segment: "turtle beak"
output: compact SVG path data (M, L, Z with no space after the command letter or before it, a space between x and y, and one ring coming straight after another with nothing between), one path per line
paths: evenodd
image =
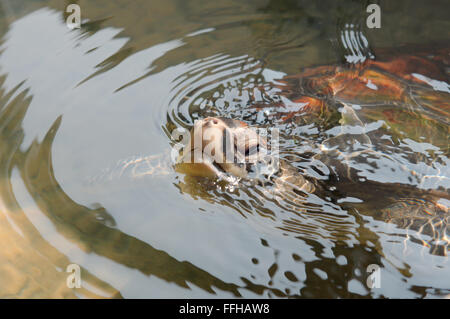
M175 170L180 173L190 176L204 177L215 178L223 174L221 167L215 164L213 159L203 153L203 128L206 123L211 121L202 120L197 122L191 130L191 140L182 151L175 164ZM201 141L200 145L196 146L194 141L197 137Z
M179 173L184 174L189 176L204 177L211 178L215 178L224 174L213 162L205 159L201 163L185 162L180 162L175 165L175 170Z

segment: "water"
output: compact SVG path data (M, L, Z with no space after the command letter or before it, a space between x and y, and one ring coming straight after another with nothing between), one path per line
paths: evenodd
M67 1L0 1L1 54L0 121L0 297L118 297L141 298L164 297L403 297L442 297L450 295L450 267L445 246L438 253L422 244L432 241L430 237L410 229L399 228L376 215L380 211L365 205L365 195L374 193L375 202L397 194L391 183L403 183L421 191L437 188L448 194L450 183L448 97L448 67L439 69L447 78L422 78L430 83L423 94L423 86L408 87L423 108L407 109L408 103L393 95L357 96L350 105L360 122L341 125L342 109L338 107L321 117L297 116L293 122L282 120L296 109L295 97L281 93L280 79L300 73L304 68L328 65L336 67L369 59L429 51L431 55L439 47L450 47L447 1L382 3L382 28L368 30L365 25L367 3L355 1L223 1L219 4L209 1L79 1L83 23L81 29L69 30L65 23ZM167 158L173 143L169 132L178 127L190 128L195 120L213 115L241 119L254 126L280 128L280 155L309 176L322 179L323 162L311 160L325 143L335 143L341 152L350 152L353 146L368 147L364 142L347 145L339 137L343 129L357 129L353 142L369 136L379 155L347 160L365 180L388 185L378 191L362 186L358 196L343 196L337 203L313 194L304 199L279 195L273 185L218 185L213 182L200 182L176 173ZM82 289L69 289L66 284L68 264L78 264L81 268ZM368 288L368 265L380 266L380 288ZM440 204L449 207L449 201L441 198ZM317 84L302 89L316 90ZM427 103L427 96L439 101Z

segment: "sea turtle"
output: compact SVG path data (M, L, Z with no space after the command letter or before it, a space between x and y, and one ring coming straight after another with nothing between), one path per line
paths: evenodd
M449 223L450 178L446 172L438 176L433 172L429 174L418 174L413 167L396 162L387 154L398 150L399 140L406 138L417 140L432 140L438 154L418 158L419 153L409 155L418 163L432 164L450 156L449 144L450 92L448 77L449 49L441 49L433 56L424 54L391 56L387 59L367 60L362 63L348 67L336 66L321 66L305 69L301 73L284 77L276 82L277 93L298 106L294 110L279 102L267 104L251 103L248 108L263 110L270 107L275 118L274 124L287 123L295 126L312 122L325 123L326 138L310 143L311 160L321 164L314 167L320 178L307 173L289 160L281 159L270 150L266 139L242 121L228 118L210 117L197 121L191 130L190 140L184 148L175 166L177 171L191 177L235 183L242 179L260 184L271 183L274 190L293 203L307 201L307 194L315 194L320 197L327 198L345 207L350 204L341 202L343 198L356 198L360 203L351 203L352 207L373 212L377 218L428 236L431 240L422 240L436 254L448 254L450 228ZM408 172L408 178L417 178L416 184L374 180L360 174L357 165L375 166L382 161L402 165ZM171 170L171 165L166 156L138 157L119 163L119 175L130 168L133 176L164 173ZM200 154L201 161L195 161L196 152ZM230 153L231 160L224 161ZM377 125L375 130L369 126ZM445 162L441 167L449 166Z
M285 160L276 161L272 156L257 157L253 151L265 147L266 143L253 132L248 132L248 142L240 145L237 141L250 128L242 121L220 118L208 118L197 122L192 131L192 137L177 165L178 170L189 175L224 177L230 175L264 182L264 178L272 179L281 193L292 201L302 201L305 193L315 193L322 197L335 198L349 197L361 199L363 203L353 205L374 212L379 219L394 223L400 227L415 230L433 239L425 244L431 246L434 254L447 254L450 230L449 219L450 179L445 168L440 176L416 173L413 167L404 167L422 188L406 183L376 181L361 177L355 165L374 165L378 162L392 159L384 152L398 146L400 139L433 141L437 155L420 157L418 152L410 155L412 162L432 164L450 156L449 142L450 122L449 49L437 49L434 55L418 52L413 55L380 55L379 60L368 59L361 63L349 66L321 66L304 69L301 73L284 77L276 82L277 94L286 98L292 103L287 107L282 101L267 104L251 103L248 107L263 111L269 107L275 115L275 123L288 123L295 126L313 122L329 123L333 116L340 124L333 123L332 134L316 145L313 160L318 160L327 167L322 175L329 175L325 180L313 178ZM213 142L214 155L224 157L228 151L234 154L235 163L219 163L211 160L211 147L202 164L192 164L192 150L196 149L192 140L201 132L213 137L212 131L216 131L215 140L200 137L203 146ZM222 141L222 136L234 135L234 145L225 145ZM379 121L378 130L371 130L367 124ZM292 104L299 106L293 111ZM275 161L279 166L274 171Z
M355 206L367 208L377 213L377 218L393 223L402 228L410 229L431 237L431 241L422 241L426 246L430 246L433 254L446 255L449 246L448 237L450 233L450 209L438 201L442 199L450 200L450 194L444 190L421 190L407 184L391 183L383 183L371 181L360 182L352 168L339 161L336 156L337 149L327 149L313 156L330 165L334 165L335 169L329 169L330 175L327 179L316 179L307 175L287 161L279 158L268 150L267 140L258 134L242 121L224 118L209 117L196 122L191 131L190 139L175 165L177 171L184 174L201 178L216 178L229 182L234 178L249 180L254 183L273 183L277 192L292 201L304 202L308 194L315 194L321 197L327 197L337 204L341 198L351 197L360 199L363 203ZM370 153L374 156L383 156L376 151L366 149L349 155L356 158L363 153ZM345 117L356 118L350 109ZM324 145L332 141L325 141ZM359 143L355 140L351 143Z

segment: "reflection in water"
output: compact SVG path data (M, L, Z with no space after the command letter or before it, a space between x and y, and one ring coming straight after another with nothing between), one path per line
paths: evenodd
M395 47L399 38L440 40L435 24L426 24L420 33L400 34L395 12L386 8L386 28L375 34L353 29L348 22L361 10L361 4L328 2L306 4L281 1L247 3L228 1L221 4L174 1L127 1L127 10L122 10L124 1L92 2L80 1L85 22L81 30L69 31L64 24L64 3L48 0L44 9L13 7L14 20L3 40L0 66L3 72L0 102L0 209L1 245L0 295L14 297L218 297L423 297L450 294L443 279L448 277L447 249L428 230L419 232L402 224L405 209L431 206L419 197L423 190L445 192L449 187L448 75L438 53L432 58L414 49L415 57L377 48L379 44ZM190 128L195 120L209 116L222 116L241 119L252 125L281 128L281 156L304 174L326 182L331 173L343 179L346 172L356 184L328 180L333 195L281 193L275 182L257 186L245 181L229 185L177 175L164 159L173 141L167 138L175 127ZM80 263L83 275L83 289L74 291L65 286L67 264ZM382 287L377 290L366 288L367 266L372 263L382 266ZM335 74L334 88L346 87L333 96L329 95L330 76ZM356 63L348 69L339 64L347 55ZM425 65L424 69L408 70L399 66L406 61L408 65ZM345 116L346 105L354 110L358 122ZM394 205L386 212L379 197ZM386 223L385 212L401 227ZM355 171L341 170L340 163L349 164ZM420 8L423 15L441 10ZM369 68L358 68L363 56ZM422 244L441 246L437 251ZM328 38L337 45L332 51ZM334 17L339 17L337 31Z
M8 93L2 88L0 100L0 141L2 158L0 175L2 200L0 221L2 240L0 275L2 279L2 289L0 296L5 297L39 298L51 296L59 298L73 298L77 296L92 297L120 297L120 293L112 287L94 276L82 268L85 285L76 294L66 286L67 275L64 271L70 263L68 259L48 244L26 217L16 200L10 181L13 169L18 168L25 171L26 163L29 159L29 154L36 150L37 143L29 151L22 153L18 148L23 139L22 121L31 101L28 90L20 91L20 84ZM48 183L41 186L48 190ZM4 75L1 80L2 85L5 80ZM50 133L54 133L57 129L53 128ZM42 157L46 155L44 152L40 152ZM33 180L39 175L32 175ZM47 140L46 147L51 142ZM16 92L20 92L14 97Z

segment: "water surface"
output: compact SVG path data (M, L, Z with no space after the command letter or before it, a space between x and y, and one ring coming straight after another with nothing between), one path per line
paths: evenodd
M128 298L195 297L308 297L312 298L385 297L406 298L441 297L450 295L450 268L447 245L437 253L425 245L430 238L413 230L403 229L376 217L376 212L359 207L360 198L346 197L336 203L315 195L300 203L279 196L264 187L241 184L225 187L196 181L176 173L166 157L174 143L169 134L177 127L191 128L195 120L215 115L239 119L256 126L281 129L281 156L312 177L321 178L316 171L324 168L307 154L319 153L321 143L341 129L339 107L332 116L315 121L286 122L278 115L280 100L285 107L280 110L288 115L297 106L277 89L281 78L299 73L304 68L325 65L339 65L398 54L415 54L419 48L432 54L437 47L449 47L450 24L446 0L427 3L408 1L382 2L382 29L367 29L365 23L367 3L355 1L220 1L79 1L83 21L81 29L70 30L65 23L67 1L0 1L1 52L0 57L0 297L124 297ZM364 128L381 144L374 164L350 162L367 181L411 185L420 190L440 189L448 193L450 185L449 119L445 114L426 109L403 113L401 105L394 109L388 101L377 107L354 106ZM74 262L82 267L82 289L68 289L66 267ZM429 88L448 104L448 66L447 81L431 78ZM366 283L369 264L381 266L381 287L370 289Z

